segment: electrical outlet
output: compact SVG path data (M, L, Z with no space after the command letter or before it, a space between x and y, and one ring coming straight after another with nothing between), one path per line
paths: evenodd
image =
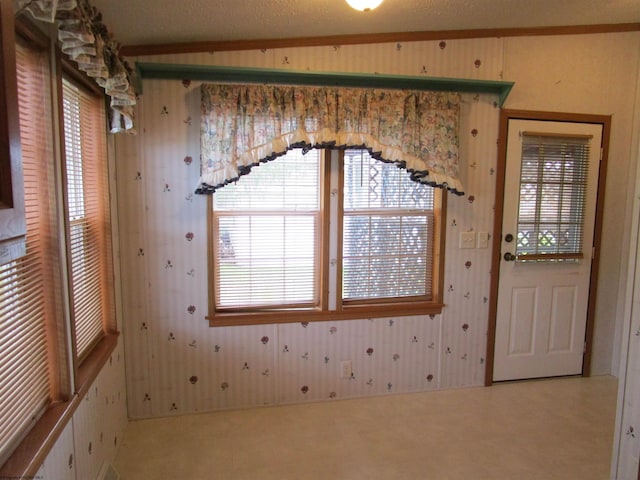
M460 237L459 248L464 249L471 249L475 248L476 242L476 233L472 231L468 232L461 232Z
M351 360L346 360L341 362L341 378L349 379L352 375L352 364Z

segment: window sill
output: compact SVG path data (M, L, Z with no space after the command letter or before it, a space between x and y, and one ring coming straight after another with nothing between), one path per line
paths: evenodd
M333 311L311 310L283 311L240 313L217 313L207 317L210 327L253 325L287 323L322 321L357 320L362 319L441 314L444 304L440 303L425 302L412 304L392 303L373 306L369 305L345 306L341 310Z
M51 449L68 423L84 397L117 346L119 333L109 333L100 341L79 368L78 379L76 387L77 392L69 400L54 402L47 410L0 469L0 478L34 478Z

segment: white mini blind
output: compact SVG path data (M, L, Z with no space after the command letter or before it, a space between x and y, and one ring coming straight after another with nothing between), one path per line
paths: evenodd
M47 56L18 43L16 47L20 132L24 178L26 225L26 256L0 267L0 464L4 463L22 437L49 404L55 387L53 380L55 374L49 361L49 354L53 341L49 328L55 321L55 301L53 297L56 285L51 249L54 241L52 218L50 207L54 176L50 170L52 152L49 134L51 127L50 99L48 83L49 75Z
M315 306L319 303L320 187L320 151L312 150L304 154L301 149L296 149L277 159L253 168L250 175L242 176L237 183L225 186L213 195L214 283L216 310L240 310L244 308L306 308Z
M587 191L587 175L589 167L590 136L574 136L527 132L522 133L522 150L516 255L518 261L575 261L582 258L585 203Z
M69 81L63 78L63 96L66 196L66 209L69 232L72 303L75 332L76 354L81 359L87 355L93 346L102 338L113 313L111 283L111 251L109 223L108 182L105 138L106 132L103 99L89 94Z
M434 207L433 188L410 181L408 172L394 165L375 160L364 150L346 150L344 157L343 248L343 269L342 273L343 301L408 297L423 297L426 301L432 298L432 278L434 243Z

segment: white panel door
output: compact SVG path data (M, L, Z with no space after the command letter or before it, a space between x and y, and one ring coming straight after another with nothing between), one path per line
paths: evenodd
M582 370L592 254L602 130L601 125L576 123L511 119L508 127L504 206L503 217L493 381L581 374ZM562 160L541 160L533 170L523 151L524 139L538 134L542 137L555 139L576 138L588 145L588 169L585 173L586 190L583 198L573 190L575 185L567 186L564 177L546 169L557 169ZM575 239L579 237L582 243L580 254L551 253L544 251L545 246L561 245L563 249L569 238ZM573 209L582 210L584 217L582 233L578 233L565 223L568 211L574 217ZM562 166L567 178L574 176L572 160ZM556 212L563 220L558 219L554 228L547 217ZM540 178L550 179L534 184L527 183L537 172ZM526 224L532 218L537 227ZM532 251L539 246L542 253Z

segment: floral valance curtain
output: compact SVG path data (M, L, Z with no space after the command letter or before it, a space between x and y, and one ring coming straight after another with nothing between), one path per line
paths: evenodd
M129 65L118 55L119 46L112 38L102 20L100 12L89 4L87 0L14 0L14 10L17 14L28 12L34 19L58 24L58 36L62 51L78 64L79 69L86 72L88 76L95 78L97 84L105 90L106 95L110 97L110 129L112 133L124 131L134 132L134 108L136 98L131 79L133 72Z
M356 88L258 85L203 84L202 89L201 149L201 178L197 193L210 193L248 173L253 166L273 159L293 148L331 147L344 148L367 148L374 158L395 164L410 171L413 181L445 188L457 194L463 194L462 186L458 178L458 132L460 97L459 93Z

